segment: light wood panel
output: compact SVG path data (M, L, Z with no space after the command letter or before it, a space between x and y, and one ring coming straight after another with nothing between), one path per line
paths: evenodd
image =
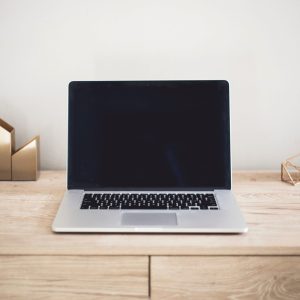
M293 187L280 181L280 172L239 172L234 174L234 190L239 204L249 226L249 233L240 235L222 234L54 234L51 230L51 225L65 190L65 171L42 171L37 182L0 182L0 299L67 299L145 299L148 295L148 255L152 255L151 260L151 291L153 299L300 299L300 186Z
M271 257L217 257L158 257L151 257L151 299L170 299L174 300L189 299L258 299L264 300L271 299L300 299L300 257L277 256Z
M65 171L43 171L40 175L40 179L35 182L0 182L0 254L39 254L49 255L53 254L62 255L201 255L300 255L300 186L295 187L280 181L280 172L236 172L233 177L234 189L239 204L249 226L249 232L241 235L219 234L208 235L194 234L186 234L182 235L174 234L54 234L51 230L51 225L65 190Z
M0 256L0 299L77 299L83 300L88 299L92 300L97 299L146 299L148 296L148 257L135 257L101 256L97 257L93 256L67 256Z

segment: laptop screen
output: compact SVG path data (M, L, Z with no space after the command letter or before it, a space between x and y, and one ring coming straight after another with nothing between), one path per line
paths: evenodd
M100 82L71 82L69 86L69 120L68 153L68 188L85 189L145 190L194 190L223 188L227 190L231 186L230 154L229 107L229 89L227 81L122 81Z

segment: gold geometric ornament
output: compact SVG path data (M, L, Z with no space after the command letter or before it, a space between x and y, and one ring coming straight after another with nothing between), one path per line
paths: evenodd
M34 138L16 151L15 150L15 129L10 125L0 118L0 180L37 180L38 176L39 162L39 136Z
M39 137L37 136L16 151L12 156L12 180L37 180L38 174L38 157L39 141Z
M281 167L281 180L285 182L287 182L293 185L295 185L300 184L300 153L298 154L293 156L289 158L282 162Z

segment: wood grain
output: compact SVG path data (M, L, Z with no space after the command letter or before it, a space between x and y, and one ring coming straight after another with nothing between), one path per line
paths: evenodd
M142 298L144 299L148 297L148 257L135 257L101 256L97 257L93 256L67 256L0 256L0 299L83 299L133 299Z
M260 299L265 300L270 299L300 299L300 257L277 256L271 257L229 257L158 257L151 257L151 299L197 299Z
M280 172L236 172L233 177L234 189L239 204L249 226L249 233L240 235L228 234L215 234L211 235L199 234L62 234L54 234L51 230L51 225L65 190L65 171L42 171L37 182L0 182L0 255L11 254L70 255L300 255L300 186L295 187L280 181Z

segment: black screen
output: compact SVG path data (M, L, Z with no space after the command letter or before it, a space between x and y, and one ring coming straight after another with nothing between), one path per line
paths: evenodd
M69 86L69 134L68 157L68 188L139 189L171 189L178 190L209 188L230 188L231 182L230 173L229 96L228 81L112 81L110 82L71 82Z

